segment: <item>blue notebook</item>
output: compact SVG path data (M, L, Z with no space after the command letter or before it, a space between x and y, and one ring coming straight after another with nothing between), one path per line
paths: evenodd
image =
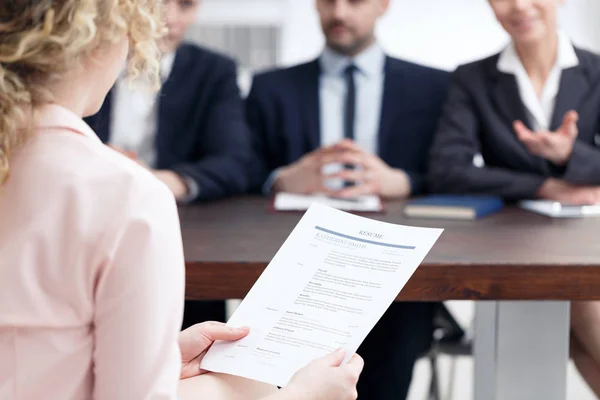
M403 211L407 217L422 218L453 219L468 220L474 220L496 212L503 208L503 202L501 198L489 196L443 195L433 195L409 201L405 206Z

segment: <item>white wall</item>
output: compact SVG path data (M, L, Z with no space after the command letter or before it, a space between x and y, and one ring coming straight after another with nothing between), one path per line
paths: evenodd
M384 48L392 55L449 70L453 69L459 64L483 57L499 51L508 40L507 36L496 21L487 2L483 0L391 0L391 7L387 14L380 22L377 29L377 35ZM282 12L283 16L282 24L283 34L281 53L281 63L287 65L310 59L316 56L322 48L323 41L314 7L314 0L281 0L288 3ZM561 25L572 37L577 44L600 52L600 0L567 0L561 11Z
M381 42L390 54L429 65L445 69L453 69L459 64L494 53L507 41L506 35L496 22L488 4L483 0L428 0L424 1L402 0L392 0L392 4L388 13L379 24L377 32Z
M255 25L280 24L283 18L282 11L286 6L284 0L201 0L202 3L198 13L198 23L223 24L227 24L238 23L246 25Z
M566 0L566 4L561 11L561 26L571 37L576 44L584 48L600 53L600 0Z
M284 18L282 22L282 37L280 53L280 61L282 65L289 65L304 61L314 57L319 53L323 45L323 40L317 14L314 8L314 4L315 0L281 0L287 3L283 14Z

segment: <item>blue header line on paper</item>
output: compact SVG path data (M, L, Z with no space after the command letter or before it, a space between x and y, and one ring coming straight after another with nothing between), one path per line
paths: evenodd
M318 226L315 226L315 229L320 231L340 237L360 242L386 247L402 249L413 250L417 247L413 246L409 246L392 244L379 242L374 241L361 238L355 237L337 232Z

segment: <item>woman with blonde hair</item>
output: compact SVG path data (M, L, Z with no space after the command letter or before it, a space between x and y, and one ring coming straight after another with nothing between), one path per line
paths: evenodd
M81 118L96 113L126 62L133 82L139 79L158 83L158 54L156 41L162 33L159 0L3 0L0 13L0 197L0 399L104 399L117 400L176 399L180 378L197 376L185 384L187 392L196 398L260 398L274 389L234 378L207 374L200 376L198 360L214 339L236 340L248 332L215 324L205 324L179 334L184 297L184 262L176 204L170 191L149 172L132 161L103 145ZM272 395L272 399L348 399L356 397L355 388L362 362L357 356L350 364L340 367L344 354L335 353L313 363L299 373L286 388Z

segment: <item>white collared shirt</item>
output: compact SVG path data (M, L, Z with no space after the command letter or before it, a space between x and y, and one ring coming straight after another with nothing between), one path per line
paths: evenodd
M354 74L356 97L354 128L354 141L362 148L368 152L376 154L378 150L378 137L383 93L384 77L385 55L379 44L375 43L354 58L343 56L326 47L319 60L321 71L319 81L321 146L328 146L339 142L344 139L344 110L347 89L344 72L349 65L354 64L357 69ZM331 189L340 189L343 185L343 181L339 179L330 179L325 184ZM324 167L323 174L332 174L342 169L341 165L332 164Z
M155 167L156 157L155 137L157 133L158 119L158 93L152 91L150 87L144 88L142 83L136 82L136 87L131 87L128 79L124 75L118 79L113 91L113 98L111 114L111 127L110 144L123 150L135 153L139 159L151 167ZM174 60L174 53L163 55L161 62L161 79L164 83L170 74Z
M502 72L515 75L517 82L521 99L525 107L534 131L545 130L549 130L556 103L556 100L559 90L561 75L563 70L579 65L579 61L572 44L567 35L562 32L558 32L558 45L557 58L554 66L545 83L541 96L538 98L534 87L517 53L514 43L510 43L501 53L496 67Z

